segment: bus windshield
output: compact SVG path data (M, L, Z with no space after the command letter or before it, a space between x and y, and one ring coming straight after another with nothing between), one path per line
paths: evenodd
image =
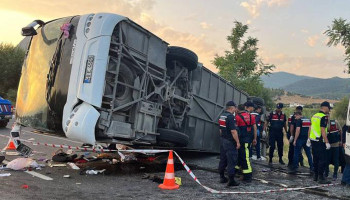
M19 119L21 124L44 129L48 129L49 128L47 124L50 115L48 105L46 101L46 88L47 78L50 68L50 63L51 63L57 48L57 44L62 34L60 27L65 23L69 22L71 18L70 17L56 20L48 23L37 29L37 35L33 35L28 54L23 64L21 77L18 90L16 109L16 114Z

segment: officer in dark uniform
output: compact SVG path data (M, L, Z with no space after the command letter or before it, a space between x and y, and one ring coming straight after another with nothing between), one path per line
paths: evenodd
M301 151L303 148L307 156L310 168L310 172L313 173L313 164L311 152L310 148L307 144L308 134L311 123L310 119L303 117L301 112L295 112L295 135L293 139L292 145L294 146L294 149L293 164L291 168L291 172L294 173L297 171L299 160L300 162L299 156L301 155Z
M288 161L288 167L291 169L293 165L294 148L293 141L294 143L295 133L295 129L296 125L295 114L297 112L301 112L302 114L303 108L302 106L297 106L293 115L291 115L288 119L288 127L287 138L289 141ZM302 152L300 152L299 159L300 166L304 166L303 161L303 157Z
M321 184L327 184L331 183L324 178L324 173L327 161L327 152L331 147L327 137L327 130L328 118L327 114L329 114L331 108L329 102L326 101L321 104L321 108L319 112L314 115L311 119L311 127L309 130L309 138L311 141L313 158L314 168L314 181L318 181Z
M238 186L239 184L234 180L235 172L235 167L237 163L238 152L237 152L240 147L240 143L236 129L236 125L235 118L233 114L236 110L236 106L233 101L229 101L226 105L226 110L221 115L219 119L220 131L221 138L220 153L219 174L220 172L220 183L226 183L228 180L224 175L225 168L227 167L228 177L229 175L229 181L227 186Z
M286 165L285 164L282 158L283 156L283 127L287 133L286 115L282 112L283 104L284 103L278 103L274 112L271 112L264 126L264 129L266 132L266 128L269 124L269 143L270 147L269 154L269 164L272 164L273 152L274 154L275 146L276 141L277 143L279 159L279 163L282 165Z
M257 160L261 160L261 149L260 144L263 131L263 121L262 123L261 118L262 108L260 106L256 106L255 111L250 114L255 115L255 119L257 128L257 142L255 147L256 151ZM250 148L250 157L252 156L253 144Z
M339 167L340 150L341 146L341 128L339 124L336 120L328 120L330 121L329 124L327 137L331 146L330 150L328 151L327 162L325 170L325 177L328 177L329 173L329 165L332 164L333 164L334 168L333 177L334 182L337 178L337 174Z
M254 133L250 135L249 142L249 158L252 158L252 147L256 145L257 141L257 131L254 132ZM255 121L256 123L256 116L257 115L253 114L255 108L255 104L253 102L249 101L248 101L244 104L245 108L245 112L246 112L254 116ZM252 145L253 141L256 144ZM255 125L257 128L256 124Z
M256 144L256 133L257 129L255 119L255 115L251 115L248 110L254 109L254 104L251 102L246 102L245 105L246 110L243 111L236 114L236 123L238 128L240 143L241 143L241 147L238 151L238 166L242 170L243 174L243 180L247 182L251 182L252 178L252 169L249 158L249 147L251 140L254 147Z

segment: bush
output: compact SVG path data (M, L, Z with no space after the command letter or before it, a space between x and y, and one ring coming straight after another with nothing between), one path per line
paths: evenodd
M349 98L348 97L344 97L343 99L334 106L334 110L332 112L332 117L333 117L338 120L338 121L343 122L346 120L347 115L347 111L349 100Z
M21 71L25 53L23 50L16 47L11 44L0 43L0 95L5 98L7 98L15 102L16 97L16 93L18 86L19 80L21 75Z

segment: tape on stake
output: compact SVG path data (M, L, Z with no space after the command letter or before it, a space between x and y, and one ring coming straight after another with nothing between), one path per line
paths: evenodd
M196 182L206 190L211 193L214 194L262 194L278 192L289 191L293 191L319 188L332 186L339 185L339 183L331 184L320 185L304 187L290 188L284 188L272 190L266 190L250 192L228 191L219 191L206 186L201 183L182 159L175 151L173 151L176 156L179 160L185 169L188 173L193 179ZM153 150L155 149L147 150L140 149L138 150L110 150L106 149L94 148L75 147L68 145L62 145L43 143L35 142L21 139L20 141L30 143L34 145L39 145L56 148L74 149L79 150L98 152L120 152L139 153L148 154L161 153L168 152L171 150ZM0 137L11 138L8 136L0 135Z

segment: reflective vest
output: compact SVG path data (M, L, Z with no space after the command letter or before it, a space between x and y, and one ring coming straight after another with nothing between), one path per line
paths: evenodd
M322 137L321 130L321 121L322 117L327 116L323 113L316 113L311 119L311 127L310 136L310 140L316 141L320 141L321 135ZM327 133L327 128L325 128L325 132Z
M238 113L236 117L236 121L239 132L239 136L241 144L242 143L249 143L251 139L252 141L253 135L253 125L252 116L250 113L246 112L241 112L243 113Z

